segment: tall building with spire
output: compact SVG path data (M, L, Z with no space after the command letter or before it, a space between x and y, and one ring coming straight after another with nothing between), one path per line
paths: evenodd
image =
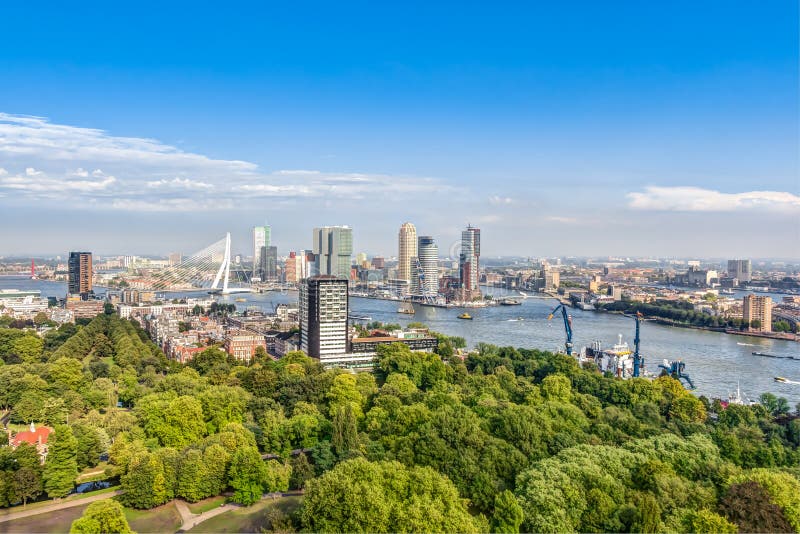
M418 244L416 228L412 223L406 222L401 225L398 237L398 261L397 278L412 283L412 258L416 258Z

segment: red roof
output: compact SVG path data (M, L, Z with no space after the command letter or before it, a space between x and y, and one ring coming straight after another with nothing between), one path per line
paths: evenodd
M38 444L40 439L42 444L46 444L48 440L49 435L52 431L52 429L43 426L35 429L33 432L29 431L22 431L13 436L10 440L10 445L15 448L24 442L34 446Z

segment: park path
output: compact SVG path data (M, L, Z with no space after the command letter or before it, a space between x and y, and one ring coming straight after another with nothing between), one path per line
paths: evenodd
M187 531L201 523L211 518L231 510L243 507L235 503L228 503L208 511L201 514L195 514L190 511L185 501L176 498L175 502L176 508L181 516L182 523L180 531ZM260 500L264 500L268 499L277 500L286 497L303 495L304 491L296 491L292 492L278 492L263 494Z
M240 505L233 503L228 503L200 514L195 514L190 511L186 503L182 500L176 499L174 502L182 520L181 531L186 531L203 522L222 513L241 507Z
M86 504L96 501L113 497L122 493L122 490L115 490L117 491L93 495L87 497L76 499L66 500L59 502L55 502L46 506L38 506L4 515L0 515L0 523L11 521L35 515L52 512Z

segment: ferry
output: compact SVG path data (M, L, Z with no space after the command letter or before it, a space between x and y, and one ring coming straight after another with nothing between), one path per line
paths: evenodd
M734 295L735 293L733 289L723 289L719 291L720 294L727 295Z
M244 298L237 298L236 297L235 302L246 302L246 299Z
M514 306L521 305L521 302L515 299L511 298L505 298L499 300L499 304L505 306Z
M465 312L466 313L459 314L457 318L460 319L468 320L472 320L473 318L470 314Z
M404 302L398 309L398 313L411 315L415 314L415 309L411 303L409 302Z

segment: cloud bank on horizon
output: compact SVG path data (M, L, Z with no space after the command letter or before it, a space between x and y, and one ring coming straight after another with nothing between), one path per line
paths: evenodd
M0 194L13 201L74 201L75 207L146 212L161 211L225 210L241 208L264 199L357 199L386 197L401 198L421 193L440 192L449 188L443 181L425 177L393 176L378 173L322 172L315 170L287 170L263 171L253 162L217 159L181 150L153 139L113 136L103 130L55 124L44 118L0 113Z
M403 220L427 220L426 233L451 232L454 239L460 222L452 213L469 216L464 221L480 224L499 237L495 243L512 253L511 245L526 249L536 245L539 238L533 231L547 227L555 242L565 242L580 231L610 236L605 242L624 243L644 239L645 231L636 236L624 225L615 227L615 219L651 217L650 227L663 230L665 224L681 224L683 214L707 214L705 218L731 216L776 217L795 219L800 210L800 197L790 192L757 190L727 192L687 185L646 185L615 192L624 198L624 205L614 206L612 218L607 204L579 199L580 190L574 190L576 200L565 210L563 204L545 196L508 193L499 179L497 184L464 184L451 178L389 175L378 172L326 172L310 169L265 170L249 161L219 159L182 150L154 139L115 136L103 130L53 123L46 118L0 113L0 206L32 210L46 206L86 213L113 210L129 214L136 221L147 221L145 214L176 214L231 213L228 220L234 220L241 210L258 212L308 208L336 223L361 216L355 223L365 234L381 233L371 241L365 238L363 243L391 242L395 215L402 214ZM622 208L630 216L619 216Z

